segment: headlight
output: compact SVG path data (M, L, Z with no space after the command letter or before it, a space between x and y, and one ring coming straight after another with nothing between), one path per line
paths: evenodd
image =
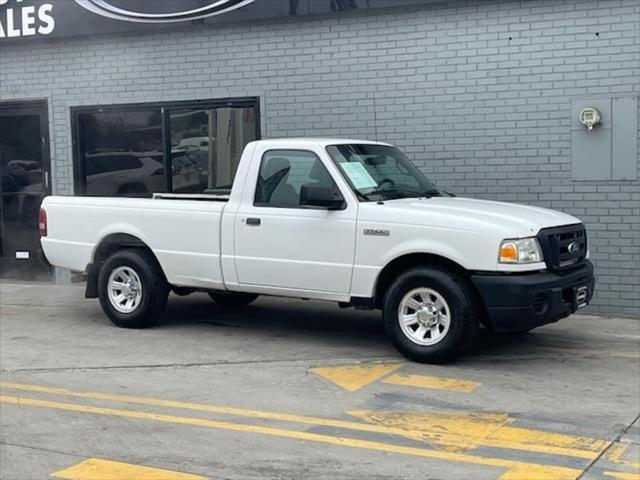
M500 247L499 256L499 263L518 264L525 264L542 262L543 258L540 247L536 238L532 237L531 238L517 239L511 239L503 240Z

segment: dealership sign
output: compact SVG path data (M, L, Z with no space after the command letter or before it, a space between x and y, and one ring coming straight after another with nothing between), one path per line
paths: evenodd
M0 38L7 38L25 37L39 35L48 35L54 31L55 27L55 21L53 17L53 9L54 7L52 3L43 3L38 6L26 3L21 0L0 0L0 7L2 10L2 15L0 18Z
M93 12L108 18L132 22L149 23L168 23L202 19L217 15L223 14L255 2L255 0L223 0L211 1L197 8L184 9L184 6L176 5L179 10L161 12L152 10L150 11L137 11L120 8L111 0L74 0L77 4Z
M249 21L286 17L324 14L333 15L348 11L376 8L392 8L426 4L437 0L0 0L0 42L68 37L109 33L147 31L162 28L174 28L181 25L187 26L193 23L216 24Z

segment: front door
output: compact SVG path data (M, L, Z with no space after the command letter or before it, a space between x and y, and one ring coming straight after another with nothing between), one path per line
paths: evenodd
M262 157L256 192L252 202L243 202L235 221L235 261L239 284L271 287L290 290L346 295L350 290L354 258L357 208L354 204L340 210L305 209L300 203L300 187L305 184L322 185L338 188L318 156L311 151L291 150L269 150Z
M28 280L49 280L51 276L51 269L42 262L38 225L40 205L44 197L50 193L49 183L50 163L48 144L48 126L46 102L22 102L20 103L0 103L0 277L5 278Z

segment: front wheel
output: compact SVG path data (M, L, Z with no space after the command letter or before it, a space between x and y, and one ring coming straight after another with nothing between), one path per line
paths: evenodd
M396 279L387 291L384 298L383 313L386 328L395 347L409 359L423 363L442 363L450 360L459 354L467 343L477 332L477 322L467 285L463 278L451 271L437 267L419 267L405 272Z
M210 292L209 295L213 301L225 307L234 308L240 308L248 305L257 299L259 295L250 293L230 292Z
M98 294L102 308L105 313L116 326L127 328L145 328L158 322L162 316L166 307L169 289L163 273L153 256L147 251L136 249L119 250L106 259L100 270L98 281Z

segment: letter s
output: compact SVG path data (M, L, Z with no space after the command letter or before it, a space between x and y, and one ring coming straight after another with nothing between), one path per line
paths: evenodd
M39 26L38 33L44 35L50 34L55 28L55 21L51 14L53 9L52 4L44 4L39 7L38 12L38 19L44 24Z

